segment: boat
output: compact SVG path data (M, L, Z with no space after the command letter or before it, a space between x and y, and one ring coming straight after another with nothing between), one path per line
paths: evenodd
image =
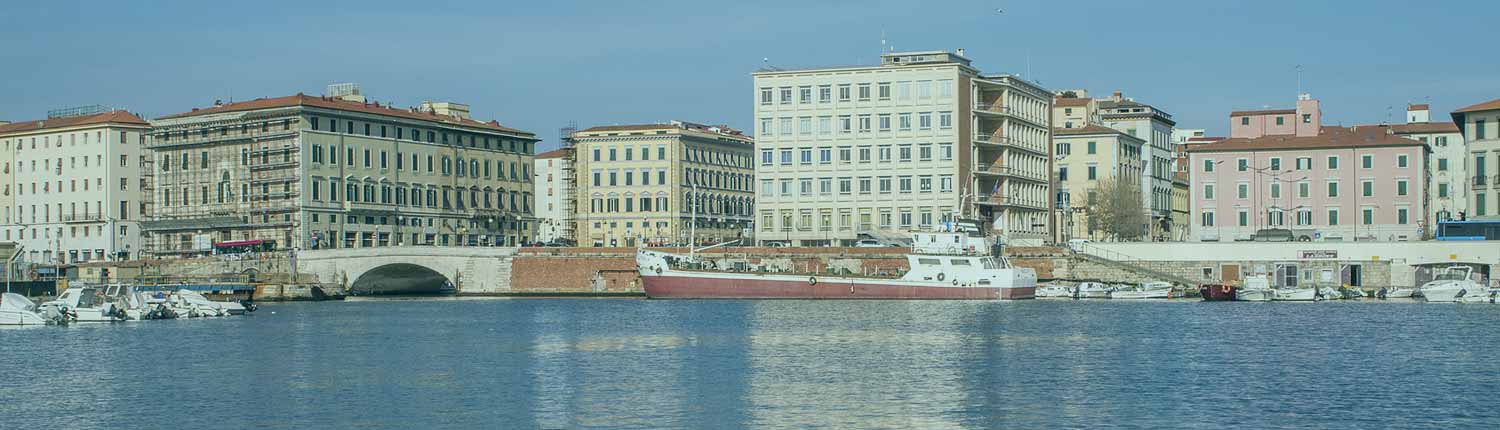
M1115 290L1115 287L1099 282L1082 282L1076 286L1076 298L1085 299L1106 299L1111 297L1111 293Z
M44 315L56 314L65 318L71 322L111 322L126 319L124 309L107 300L102 289L90 287L75 287L66 289L57 299L43 303L38 307Z
M1001 300L1031 299L1036 297L1036 273L1033 269L1016 267L1001 253L1001 244L984 233L988 228L973 219L942 224L931 231L913 232L911 250L906 256L910 268L902 275L801 273L730 270L699 259L696 252L734 243L728 242L689 251L688 256L641 248L636 253L637 270L648 298L659 299L942 299Z
M1462 296L1456 298L1454 302L1461 303L1483 303L1492 304L1500 302L1500 290L1495 289L1485 289L1478 293L1467 293Z
M1318 299L1318 290L1315 288L1286 287L1274 289L1272 301L1314 301Z
M44 325L57 320L51 321L38 312L38 306L22 295L13 293L2 293L0 297L0 325Z
M1341 300L1347 297L1340 289L1328 287L1324 287L1320 288L1316 288L1316 297L1320 300Z
M1234 300L1239 301L1255 301L1260 302L1271 301L1274 297L1275 290L1270 287L1269 277L1265 275L1248 276L1244 287L1236 290Z
M1115 299L1167 299L1171 297L1171 284L1163 282L1151 282L1135 286L1127 286L1117 287L1114 291L1110 293L1110 298Z
M1385 290L1383 298L1413 298L1417 288L1407 287L1392 288L1394 289Z
M1200 284L1198 288L1199 293L1203 301L1231 301L1235 299L1235 293L1238 288L1232 285L1224 284Z
M196 291L185 289L180 289L172 293L168 301L174 303L174 307L179 315L186 315L190 317L218 317L232 315L229 307L223 302L215 302L208 299Z
M1460 297L1472 294L1482 294L1488 291L1472 278L1472 267L1460 265L1454 265L1445 268L1431 281L1421 286L1420 291L1425 301L1432 302L1453 302Z
M1072 298L1075 290L1071 287L1053 284L1049 284L1038 287L1036 293L1036 298Z

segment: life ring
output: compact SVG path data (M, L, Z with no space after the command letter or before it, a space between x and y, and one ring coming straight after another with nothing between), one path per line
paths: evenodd
M655 273L659 275L660 274L661 274L663 270L662 269L660 266L656 266L658 267L655 267Z
M809 277L809 279L808 281L810 285L816 285L817 283L817 278L815 277Z
M1221 292L1227 294L1231 292L1231 286L1227 285L1221 285Z
M952 285L956 286L959 285L959 281L956 279L955 278L952 282Z
M945 275L944 273L940 273L936 275L936 280L940 281L944 281L945 279Z

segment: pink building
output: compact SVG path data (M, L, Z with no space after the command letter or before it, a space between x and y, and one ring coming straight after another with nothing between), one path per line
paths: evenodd
M1192 192L1191 201L1195 240L1210 241L1249 240L1262 229L1291 229L1297 239L1341 241L1360 240L1421 240L1423 229L1429 227L1426 166L1430 149L1425 143L1392 135L1387 127L1362 126L1353 128L1327 127L1314 136L1269 135L1252 138L1235 137L1218 142L1188 147Z
M1321 115L1320 102L1304 93L1299 95L1295 109L1275 109L1267 110L1235 111L1230 113L1230 138L1255 138L1266 136L1285 135L1303 137L1317 136L1321 129Z

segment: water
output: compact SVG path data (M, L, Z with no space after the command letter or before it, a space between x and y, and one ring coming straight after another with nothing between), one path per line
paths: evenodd
M0 375L0 428L550 428L988 429L996 428L1500 428L1500 359L1500 306L1403 303L1246 303L1062 301L990 302L519 300L391 300L265 305L252 317L0 330Z

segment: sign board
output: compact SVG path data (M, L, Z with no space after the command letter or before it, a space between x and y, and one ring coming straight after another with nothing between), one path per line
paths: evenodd
M193 249L199 251L207 251L212 250L212 235L207 235L201 234L193 236Z
M1338 254L1336 250L1300 250L1298 253L1298 259L1331 259L1338 258Z

